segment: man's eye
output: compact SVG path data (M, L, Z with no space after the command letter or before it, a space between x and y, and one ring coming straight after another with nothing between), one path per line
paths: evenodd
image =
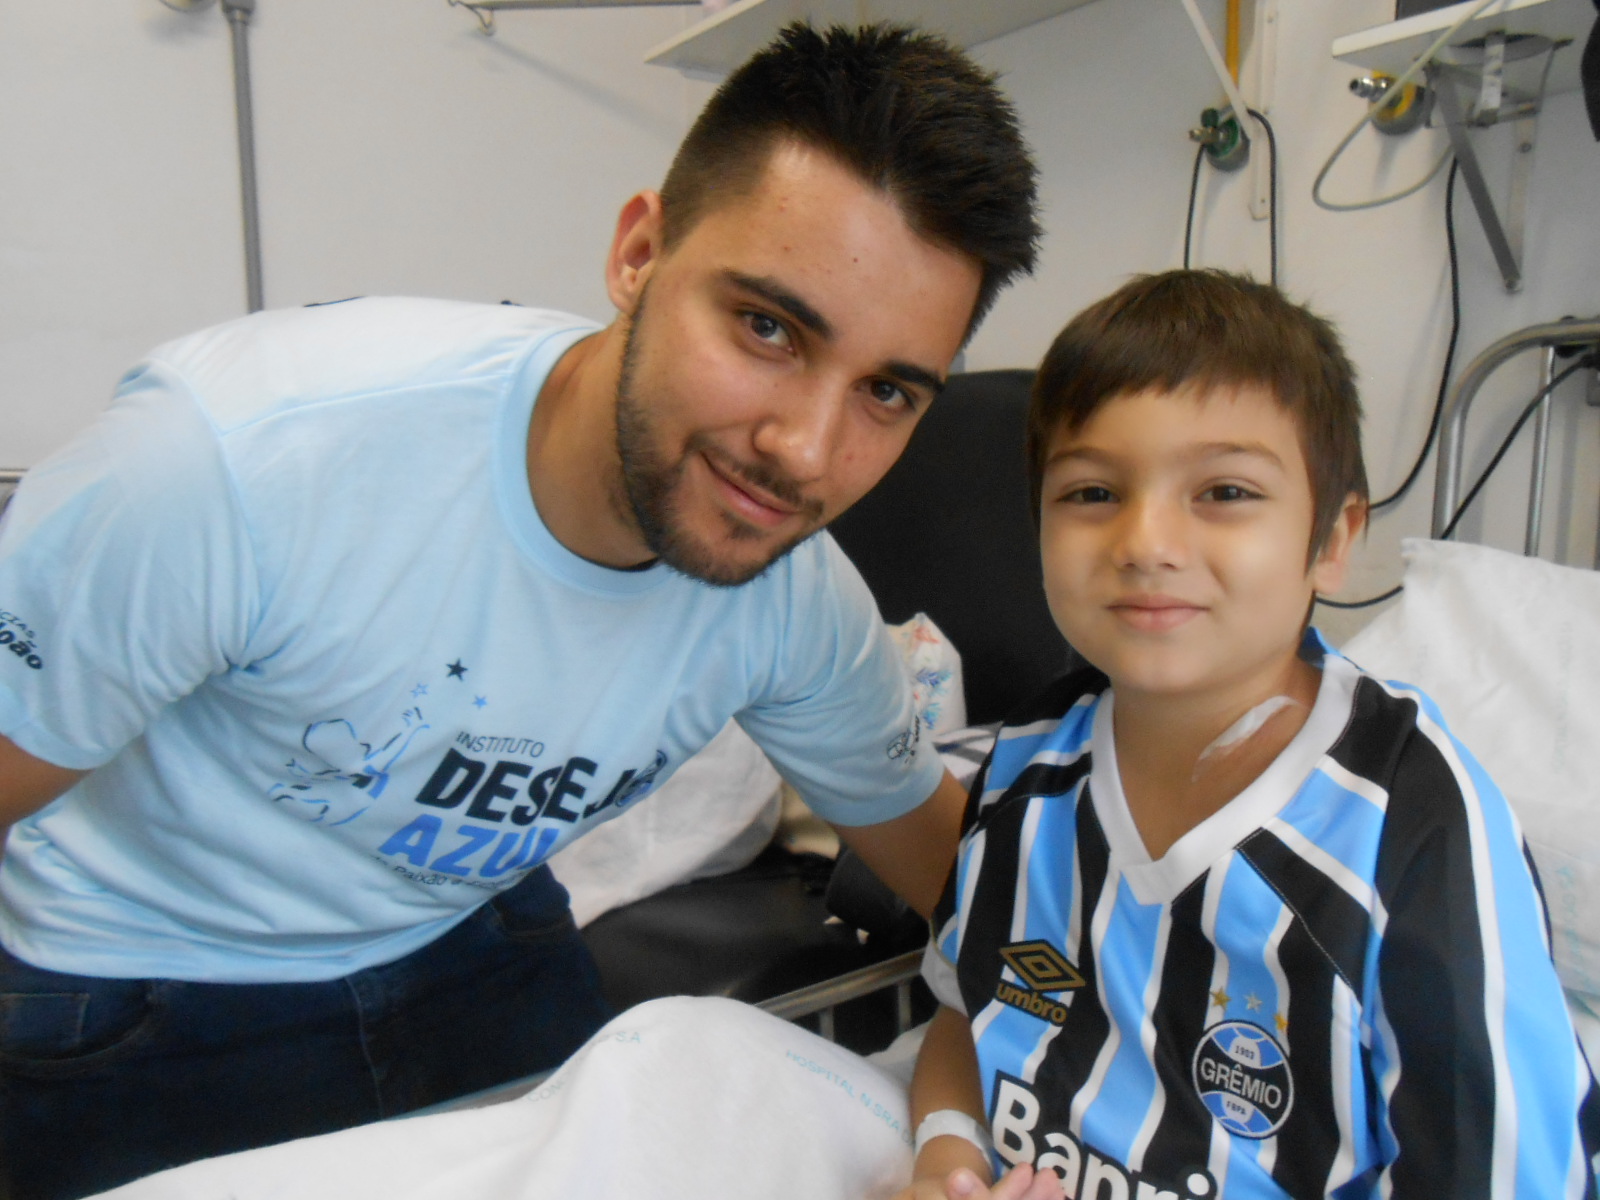
M787 330L783 323L770 315L758 312L749 312L744 315L747 326L755 337L761 341L777 347L787 348L790 341Z
M885 407L901 407L909 409L915 407L913 398L899 385L887 380L876 380L869 385L869 392L873 399Z

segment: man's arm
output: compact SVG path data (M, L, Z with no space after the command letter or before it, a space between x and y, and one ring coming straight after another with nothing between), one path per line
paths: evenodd
M60 767L37 758L20 749L8 738L0 735L0 852L3 852L3 837L12 824L43 807L81 779L88 772Z
M967 790L946 771L934 791L923 804L898 818L872 826L835 826L842 841L856 853L877 877L924 917L931 915L956 856Z

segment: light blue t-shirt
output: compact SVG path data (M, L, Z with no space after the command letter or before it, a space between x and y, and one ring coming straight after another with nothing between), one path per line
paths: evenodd
M81 974L245 982L327 979L402 956L431 940L583 831L637 803L735 716L820 815L845 826L890 820L923 802L939 781L938 757L923 747L900 662L864 584L827 534L812 538L745 587L711 588L663 567L613 571L572 555L542 525L527 486L526 436L535 396L556 360L595 327L557 312L437 301L373 299L251 316L165 345L126 376L105 418L30 474L0 526L0 732L45 761L95 771L57 801L13 828L0 869L0 943L31 964Z

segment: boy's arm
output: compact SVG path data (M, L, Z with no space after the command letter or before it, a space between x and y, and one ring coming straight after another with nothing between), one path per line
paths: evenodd
M1550 954L1544 908L1526 851L1503 797L1484 775L1415 751L1395 776L1379 861L1378 892L1387 916L1377 962L1379 1009L1375 1019L1372 1075L1379 1091L1381 1125L1393 1140L1384 1180L1395 1200L1446 1195L1466 1200L1476 1197L1596 1196L1591 1158L1600 1147L1600 1098L1574 1035ZM1414 789L1427 799L1412 803Z
M959 1136L937 1136L928 1141L914 1162L912 1185L897 1195L894 1200L1057 1200L1063 1195L1057 1176L1049 1170L1035 1174L1027 1164L1013 1169L991 1187L991 1164L974 1144ZM949 1109L965 1113L987 1127L977 1060L965 1014L942 1004L931 1021L918 1057L910 1093L911 1120L915 1129L929 1113Z

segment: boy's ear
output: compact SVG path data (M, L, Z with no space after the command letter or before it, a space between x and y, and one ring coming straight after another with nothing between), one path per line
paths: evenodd
M605 277L609 297L619 312L631 316L655 263L663 253L663 224L661 198L655 191L644 191L631 198L624 206L619 215L612 244L606 262Z
M1346 497L1321 550L1311 566L1310 575L1315 592L1320 595L1331 595L1337 592L1344 583L1354 542L1365 528L1368 508L1367 502L1350 492Z

